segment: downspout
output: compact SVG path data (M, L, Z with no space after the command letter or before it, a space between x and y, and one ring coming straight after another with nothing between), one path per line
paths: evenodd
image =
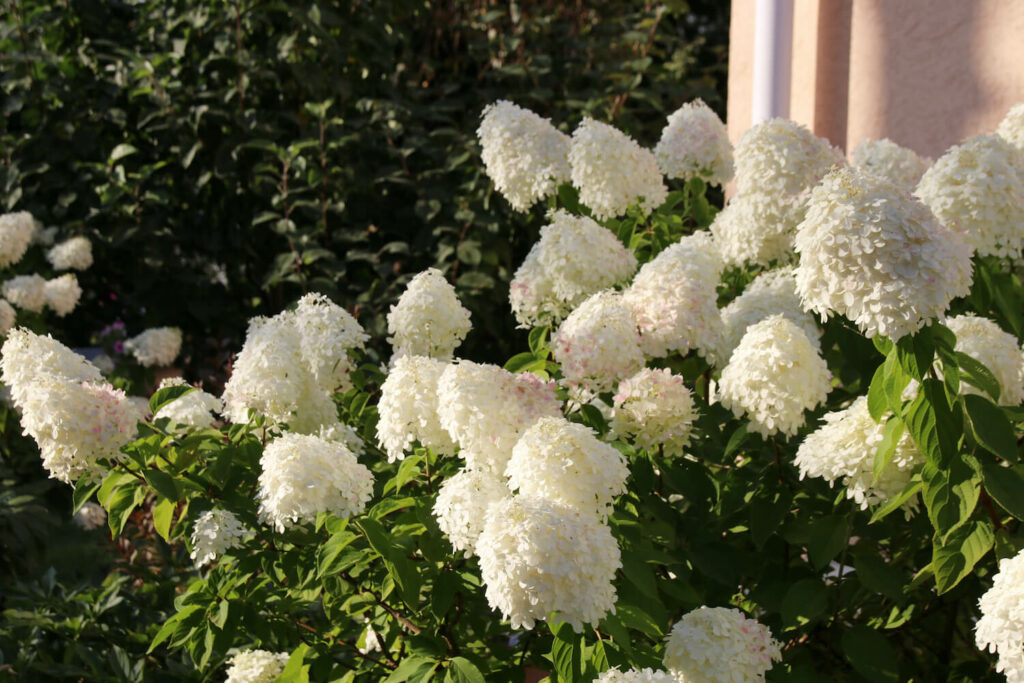
M753 83L751 126L772 118L778 117L789 118L793 24L793 0L756 0Z

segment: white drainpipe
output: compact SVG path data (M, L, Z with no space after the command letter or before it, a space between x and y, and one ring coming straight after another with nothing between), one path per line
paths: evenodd
M793 24L793 0L756 0L752 110L751 126L775 117L789 118L789 111Z

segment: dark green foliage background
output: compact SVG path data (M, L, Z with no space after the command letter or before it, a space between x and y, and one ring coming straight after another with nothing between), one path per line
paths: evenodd
M537 235L543 210L518 216L493 189L482 169L475 132L483 106L503 98L533 109L569 132L584 115L615 123L648 146L655 143L668 113L698 95L723 114L729 4L706 1L669 3L536 1L518 3L393 0L375 2L68 1L10 1L0 37L4 95L2 208L28 210L46 224L84 233L95 240L97 263L81 280L92 302L68 320L62 336L73 345L86 345L92 332L120 315L133 331L162 323L186 330L186 357L195 374L214 375L239 344L248 317L276 313L306 291L323 291L354 312L377 340L385 338L387 310L411 275L431 265L446 271L473 314L475 329L462 353L493 361L508 357L516 340L507 314L507 282Z

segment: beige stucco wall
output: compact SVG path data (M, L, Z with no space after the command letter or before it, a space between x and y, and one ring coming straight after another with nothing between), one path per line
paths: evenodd
M933 158L966 137L992 131L1010 107L1024 100L1024 0L794 0L793 49L790 116L849 152L862 138L888 138ZM734 141L749 127L752 85L755 0L732 0L728 118L729 133Z

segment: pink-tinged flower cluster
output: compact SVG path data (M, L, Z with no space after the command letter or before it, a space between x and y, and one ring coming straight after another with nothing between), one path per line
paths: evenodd
M614 406L612 429L617 435L630 438L641 448L652 450L660 447L666 455L681 455L690 441L692 426L697 415L690 389L685 386L683 378L666 369L645 369L621 382L613 398Z
M664 664L678 683L755 683L764 681L766 672L782 658L780 643L773 638L770 630L738 609L703 606L683 616L666 638Z
M634 374L644 366L644 358L633 312L621 295L613 291L605 291L592 296L569 315L553 336L553 354L556 361L561 364L564 380L568 385L596 393L612 390L619 381Z

